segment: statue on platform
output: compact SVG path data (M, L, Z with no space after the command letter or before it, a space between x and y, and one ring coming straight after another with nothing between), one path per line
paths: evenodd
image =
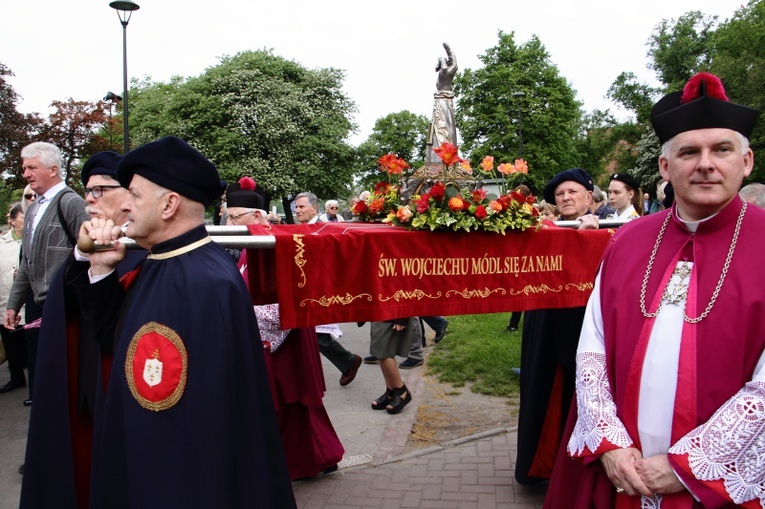
M436 181L443 181L447 186L476 188L478 184L475 178L469 173L458 167L452 166L446 167L433 149L440 147L444 142L457 146L458 142L453 99L452 83L458 69L456 58L448 43L442 43L446 53L446 57L440 57L435 70L438 74L433 104L433 114L427 138L425 163L423 167L416 169L411 176L402 183L401 193L402 199L406 201L416 194L421 194L428 191Z
M433 152L433 148L439 147L442 143L447 142L457 146L457 134L453 102L454 94L452 90L452 83L458 69L456 59L448 43L443 43L447 57L440 57L435 70L438 74L437 83L437 89L434 95L433 114L427 141L427 148L426 163L440 163L438 156Z

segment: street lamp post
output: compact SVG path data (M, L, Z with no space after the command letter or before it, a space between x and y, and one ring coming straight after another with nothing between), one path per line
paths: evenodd
M126 30L133 11L140 9L139 5L129 0L118 0L110 3L109 6L117 11L121 23L123 28L123 98L124 102L123 106L124 136L124 153L129 152L128 103L128 82L127 61L126 38Z
M113 93L114 92L109 91L102 100L110 102L109 103L109 145L111 150L113 144L112 129L113 131L112 120L112 109L115 103L121 101L122 97Z
M513 93L513 97L517 99L518 111L518 132L519 154L519 159L523 159L522 142L522 115L521 102L522 98L526 95L524 92L521 91Z

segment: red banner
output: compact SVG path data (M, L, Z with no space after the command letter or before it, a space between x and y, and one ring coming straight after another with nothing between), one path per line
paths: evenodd
M272 235L276 237L276 251L250 250L248 259L251 288L256 303L279 301L283 328L358 321L376 321L412 316L472 314L584 306L590 294L600 257L614 230L579 231L565 228L549 228L506 233L409 231L384 225L357 223L325 223L312 225L252 226L250 230L253 235Z

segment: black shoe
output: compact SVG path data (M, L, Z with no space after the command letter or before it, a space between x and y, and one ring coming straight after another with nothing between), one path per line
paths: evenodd
M409 357L399 364L399 368L404 369L411 369L422 365L424 361L421 359L416 359Z
M412 399L411 393L404 384L401 388L393 389L393 395L391 400L386 409L389 414L396 414L400 412ZM405 394L404 398L401 394Z
M23 405L26 407L30 407L32 404L32 400L30 399L26 399L28 400L24 400Z
M513 326L508 326L505 330L505 332L511 333L519 331L518 330L518 328Z
M7 384L0 388L0 393L6 393L18 388L26 387L26 383L25 382L21 382L9 381Z
M371 355L364 358L363 362L367 364L379 364L379 359L376 357Z
M436 334L434 341L436 344L440 342L445 336L447 331L448 324L448 320L445 320L443 328L439 331Z
M393 396L393 389L387 389L385 393L372 402L371 405L374 410L380 410L385 409L388 404L391 400Z
M19 468L18 470L19 474L23 475L24 473L24 466L26 465L22 464Z

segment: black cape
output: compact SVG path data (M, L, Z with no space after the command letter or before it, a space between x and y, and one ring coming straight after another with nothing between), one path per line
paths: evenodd
M73 281L88 271L89 262L77 262L71 254L51 281L44 306L37 359L38 370L34 403L31 409L20 508L87 508L90 442L92 438L92 421L96 399L103 395L102 387L97 384L101 371L101 358L99 348L91 334L81 328L79 307L72 285ZM146 250L128 251L126 258L117 267L119 276L132 269L147 255ZM76 476L79 486L76 491Z
M84 313L96 330L103 348L114 347L111 374L103 404L98 404L94 428L91 507L109 509L145 507L287 508L296 507L277 425L258 330L249 294L233 261L218 244L202 242L209 237L202 225L182 235L152 247L153 255L165 254L166 259L147 259L127 291L123 291L115 273L95 284L78 285Z
M563 309L549 309L524 312L521 360L521 377L517 457L514 477L520 484L536 484L549 479L561 441L564 427L575 391L576 353L585 311L584 307Z

